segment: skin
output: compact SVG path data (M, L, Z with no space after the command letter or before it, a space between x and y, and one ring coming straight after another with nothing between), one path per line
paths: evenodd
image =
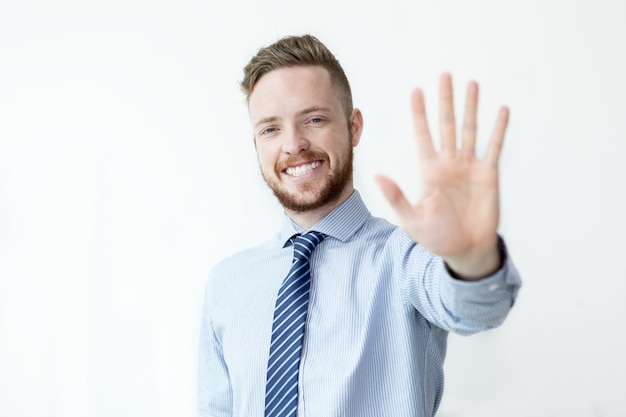
M332 88L328 72L323 67L308 66L284 68L272 71L261 78L255 86L249 101L249 111L254 130L254 139L262 175L282 203L288 216L306 230L351 196L353 191L352 168L352 148L359 143L363 125L362 113L357 109L353 110L348 124L340 101ZM294 174L289 169L305 167L312 162L319 164L303 176Z
M478 85L473 81L468 84L460 147L457 143L451 76L445 72L440 78L439 99L439 124L441 135L441 151L436 151L427 122L423 92L417 88L412 95L412 107L414 134L418 149L422 193L417 203L411 204L394 181L380 174L374 178L396 213L403 230L432 253L440 256L459 279L475 280L489 275L497 270L501 262L497 241L499 210L498 164L509 115L507 107L501 107L484 159L475 156ZM361 111L355 109L347 123L338 98L332 89L327 71L320 67L293 67L271 71L259 80L250 96L249 109L254 131L254 140L263 176L270 187L299 204L300 209L283 204L288 215L306 230L347 199L353 192L352 175L345 181L335 198L316 204L331 180L351 158L350 148L358 145L363 127ZM320 164L303 176L292 176L286 169L304 165L312 160Z
M484 158L479 160L475 155L477 106L478 100L478 85L473 81L468 83L461 137L461 147L457 146L457 136L454 112L451 75L445 73L440 77L439 100L439 124L441 135L441 152L436 152L427 123L423 93L420 89L413 90L412 99L413 125L419 156L422 189L422 194L417 204L411 204L394 181L382 176L377 176L376 181L399 217L401 226L410 236L432 252L442 257L448 266L462 279L473 280L489 275L497 270L501 261L497 241L497 231L499 220L498 164L510 111L502 106L497 117L495 127Z

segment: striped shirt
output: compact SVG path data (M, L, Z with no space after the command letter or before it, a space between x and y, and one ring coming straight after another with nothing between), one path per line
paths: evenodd
M461 281L450 276L442 260L427 251L396 226L371 215L356 190L350 198L311 228L328 236L314 251L311 260L311 293L299 374L299 397L298 416L303 417L429 417L434 416L441 399L443 388L443 363L448 332L469 334L498 326L505 318L513 303L521 282L503 244L504 262L502 268L490 277L474 282ZM293 248L286 244L294 234L304 232L286 216L284 224L278 235L264 244L245 250L219 263L210 274L205 295L200 342L198 385L199 415L203 417L263 417L265 384L274 308L277 292L291 265Z

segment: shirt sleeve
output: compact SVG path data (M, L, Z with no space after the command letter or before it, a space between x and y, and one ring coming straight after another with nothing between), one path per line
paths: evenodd
M205 295L200 333L198 367L198 413L199 417L228 417L232 416L232 392L229 380L228 371L226 364L223 357L221 344L215 334L209 309L208 296L208 287Z
M521 284L521 279L511 260L503 240L499 239L501 252L503 259L501 268L492 275L476 281L465 281L453 277L440 257L435 256L405 235L401 240L399 253L403 254L400 265L400 284L404 299L414 307L431 323L445 330L460 334L467 335L499 326L505 319L514 303Z

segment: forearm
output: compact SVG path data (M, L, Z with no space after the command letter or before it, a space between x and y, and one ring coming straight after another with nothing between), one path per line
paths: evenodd
M467 334L496 327L502 324L514 303L521 284L519 273L513 264L503 241L498 239L498 264L495 271L488 275L471 280L460 278L447 269L449 276L443 278L441 290L441 297L446 309L462 322L466 323L460 328L453 330L458 333Z
M458 279L446 266L443 259L432 254L419 245L409 248L403 245L407 244L404 239L396 253L408 250L407 258L401 264L402 271L400 273L404 296L428 321L445 330L461 334L470 334L496 327L502 323L514 302L521 282L519 275L509 257L503 242L501 244L502 265L495 273L478 280L468 280Z

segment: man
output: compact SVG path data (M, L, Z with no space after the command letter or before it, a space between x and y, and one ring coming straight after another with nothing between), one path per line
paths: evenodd
M363 128L363 114L352 106L350 86L338 61L315 37L308 36L284 38L258 52L246 66L242 89L246 94L262 176L285 209L284 223L278 235L267 242L234 255L216 266L209 277L205 298L199 362L199 412L201 416L310 416L315 417L434 416L440 403L443 386L443 365L448 331L467 334L499 326L512 306L521 282L497 233L499 210L497 165L508 118L507 108L501 110L484 160L475 158L477 86L473 81L468 86L461 147L457 149L450 75L442 75L440 89L441 153L435 150L427 125L422 91L416 90L412 97L414 129L420 156L422 198L412 206L394 182L382 176L376 180L399 217L401 228L371 216L353 185L352 168L353 147L359 143ZM285 305L295 306L286 313ZM297 286L300 292L288 293Z

